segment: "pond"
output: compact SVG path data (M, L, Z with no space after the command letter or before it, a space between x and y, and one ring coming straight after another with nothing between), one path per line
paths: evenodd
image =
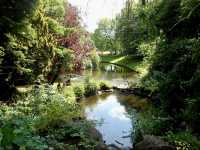
M133 112L135 112L135 108L141 109L148 105L146 100L140 98L134 95L124 95L119 93L115 91L116 92L110 93L105 93L97 96L93 96L85 99L81 101L81 105L82 105L85 111L85 115L88 120L96 120L97 122L96 129L101 133L106 144L111 145L111 144L121 148L131 149L133 144L132 138L130 133L134 131L134 126L135 116ZM137 75L132 72L127 73L127 71L125 76L124 73L109 71L87 71L83 72L83 76L84 75L90 76L96 80L106 80L110 81L113 85L120 86L120 83L123 87L127 86L126 81L137 81Z
M128 70L125 68L123 68L113 65L102 64L99 70L94 71L92 70L84 70L81 74L84 76L88 76L98 81L99 80L106 80L110 82L113 86L115 86L123 88L129 87L127 86L131 83L139 82L138 81L138 74L135 72Z

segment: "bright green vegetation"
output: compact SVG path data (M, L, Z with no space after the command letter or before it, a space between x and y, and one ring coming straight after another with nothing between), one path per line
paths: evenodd
M93 80L89 80L89 78L87 79L86 80L84 87L85 92L84 95L87 96L96 95L98 90L98 86L97 82Z
M112 87L111 83L107 82L109 81L103 81L103 80L99 82L99 89L102 91L106 90L110 90Z
M92 35L92 39L94 42L97 49L102 52L103 51L109 51L116 54L122 51L120 43L118 38L116 38L115 34L112 34L115 32L116 26L116 20L110 20L106 18L104 18L99 21L98 27Z
M80 83L75 83L71 86L69 86L65 87L63 91L65 96L74 98L79 99L86 97L93 96L98 94L98 91L110 90L112 87L112 85L107 81L102 80L98 81L96 81L92 79L86 78L84 82Z
M81 117L82 111L80 106L76 103L73 91L69 91L66 93L59 92L52 87L47 85L48 86L41 86L36 88L29 93L25 94L17 99L15 104L8 106L6 105L2 105L0 111L1 128L0 133L0 149L22 149L39 150L48 149L51 147L55 149L75 149L79 148L84 149L92 149L95 145L95 141L89 137L88 132L89 128L91 128L92 124L83 120L79 120L78 122L74 122L73 120Z
M80 99L85 96L89 96L96 95L99 90L107 90L111 88L110 83L103 81L96 82L92 80L87 79L85 83L75 84L74 85L65 87L63 90L57 90L54 86L44 85L33 87L33 89L27 93L24 93L16 99L15 98L16 102L10 106L5 104L1 105L0 112L1 129L0 132L0 148L5 149L12 149L17 148L21 149L40 150L47 149L50 147L63 150L67 149L71 149L73 150L79 148L87 150L95 148L98 140L92 139L90 131L94 124L91 122L85 121L82 117L83 111L80 105L76 101L76 99Z
M107 63L119 65L125 68L129 68L131 70L135 71L140 72L141 67L142 69L143 61L141 59L134 57L136 56L133 56L129 55L131 56L117 55L104 55L100 57L102 58L101 59L100 62L103 63Z

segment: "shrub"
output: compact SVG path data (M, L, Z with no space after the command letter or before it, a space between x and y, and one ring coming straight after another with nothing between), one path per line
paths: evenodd
M170 132L169 131L165 137L166 140L175 145L177 149L184 150L199 150L200 148L200 143L199 139L198 139L191 134L192 133L188 131L185 131L177 133Z
M71 103L71 101L67 101L62 95L54 95L56 96L52 96L52 100L51 100L41 109L40 116L35 120L37 120L35 126L36 124L37 129L46 129L50 126L56 126L62 123L63 122L68 122L72 120L74 118L76 118L80 116L80 109L76 103Z
M156 42L150 42L146 43L142 43L138 46L138 50L142 55L143 56L145 61L149 61L153 56L155 52L156 46Z
M34 133L32 127L32 119L34 118L28 117L19 117L19 115L12 115L12 118L10 115L9 119L1 116L0 136L0 149L20 149L39 150L43 150L48 148L47 143L46 145L45 139Z
M84 95L88 97L89 96L96 95L98 90L98 85L95 81L91 80L89 80L89 78L85 80L84 88L85 92Z
M156 108L152 108L139 114L137 124L136 122L136 127L139 132L140 130L143 134L147 134L160 135L158 136L166 134L164 133L170 131L172 127L172 122L171 118L165 117L160 117L161 115L159 111L160 110L154 109Z
M100 58L96 51L97 50L93 50L90 55L91 59L92 67L94 69L98 69L99 67Z
M48 149L49 145L56 149L64 150L72 147L76 147L75 143L68 144L64 143L67 141L61 141L65 138L62 134L66 133L65 136L69 135L69 136L73 138L74 131L73 128L77 128L77 133L80 138L80 143L85 144L85 147L82 149L87 149L86 146L92 146L95 143L91 143L86 137L87 133L79 129L84 127L84 125L79 127L76 125L69 126L65 128L64 125L71 123L72 119L80 117L81 110L77 103L71 99L70 95L71 91L66 97L61 93L57 92L52 86L48 87L40 86L32 91L32 92L25 95L19 100L18 99L17 103L9 106L7 105L1 105L0 110L0 149L20 149L41 150ZM57 138L52 145L52 137ZM58 136L56 131L60 131Z
M89 133L87 132L93 127L93 123L86 121L81 121L73 123L68 123L59 128L51 129L47 138L48 145L56 149L67 150L65 149L73 150L77 149L86 150L94 150L96 145L96 141L90 137ZM76 140L76 146L74 143ZM66 141L64 142L59 142L61 141ZM70 139L72 140L67 140Z
M66 98L70 101L74 102L75 101L75 97L76 95L75 94L72 86L66 86L64 89L63 94L65 97Z
M91 59L87 59L89 58L85 59L84 59L83 63L84 67L84 69L92 69L93 65L92 67L92 63Z
M84 96L84 86L81 84L77 84L73 86L73 90L77 100L78 99L85 97Z
M112 88L112 86L109 82L105 81L100 81L99 86L100 90L108 90Z

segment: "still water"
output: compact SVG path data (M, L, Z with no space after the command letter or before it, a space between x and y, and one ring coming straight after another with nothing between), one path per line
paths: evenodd
M113 144L121 148L131 149L133 144L131 133L134 131L135 113L135 108L139 109L143 109L147 105L146 100L140 98L133 95L124 95L117 92L111 93L105 93L97 96L93 96L85 99L81 101L81 103L85 111L85 115L88 120L93 120L97 121L96 129L101 133L106 144ZM137 76L133 73L128 73L127 72L125 76L123 73L107 71L87 71L82 74L92 77L97 80L101 80L101 79L110 81L112 84L116 84L118 87L121 83L123 87L126 86L126 81L137 81Z
M122 103L123 99L121 99L119 95L115 94L102 94L104 95L91 97L84 101L83 103L85 110L85 112L87 119L91 120L95 120L100 123L99 124L97 123L96 127L100 132L101 133L106 144L114 144L120 147L132 147L132 143L130 134L131 134L133 126L132 125L132 121L130 117L127 112L125 105Z

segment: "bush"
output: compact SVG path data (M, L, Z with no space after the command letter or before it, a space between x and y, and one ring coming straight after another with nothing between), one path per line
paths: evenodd
M91 53L90 57L91 57L92 68L94 69L98 69L99 67L100 58L96 51L97 50L93 50Z
M172 119L167 117L160 117L161 115L159 111L160 110L154 109L156 108L152 108L148 110L140 113L138 117L138 120L136 124L136 129L138 132L142 132L142 134L151 134L160 136L165 134L165 132L167 132L171 130L172 128Z
M155 52L156 48L156 42L151 42L147 43L141 43L138 47L139 54L140 52L144 58L145 61L150 61L150 60L153 56Z
M32 124L33 118L29 117L23 117L18 115L14 115L13 113L12 118L10 115L9 119L1 116L0 136L0 149L19 149L38 150L43 150L48 148L47 143L46 145L45 139L34 133L33 129L32 128ZM8 112L9 111L5 112L8 113Z
M199 114L200 106L200 100L197 96L197 98L190 99L186 99L185 102L186 107L185 108L183 112L182 119L186 121L190 126L191 129L192 127L192 131L195 132L199 133L200 131L200 125L199 127L200 119L200 112Z
M66 124L61 127L49 130L49 136L48 134L47 141L49 146L55 148L53 149L67 150L65 149L74 150L78 149L85 150L94 150L96 145L96 141L89 136L88 131L93 127L93 123L86 121L78 121L80 122L70 123ZM76 142L76 145L73 143ZM60 142L63 141L65 142Z
M42 86L35 89L30 93L21 98L21 100L18 100L17 103L10 106L5 105L1 105L0 112L0 148L7 149L15 149L13 148L36 150L40 150L47 149L47 143L44 137L38 136L51 128L53 128L69 122L74 118L80 117L81 111L80 107L73 101L69 97L69 99L65 97L59 93L51 87L46 87Z
M85 80L84 87L85 93L84 94L86 97L94 95L96 95L98 90L98 85L95 81L91 80L89 80L89 78Z
M185 131L177 133L170 132L169 131L165 137L166 140L175 145L178 150L180 149L181 150L199 150L200 148L200 143L199 139L198 139L191 134L192 133L188 131Z
M76 98L76 94L75 96L74 90L72 86L66 86L63 91L63 95L70 101L74 102Z
M112 88L112 86L109 82L105 81L100 81L99 86L100 90L108 90Z
M84 86L81 84L77 84L73 86L73 90L76 97L76 99L80 99L84 97Z
M95 70L99 68L99 65L100 59L99 55L98 55L96 50L92 50L88 58L84 59L83 64L84 64L84 68L87 69L94 69Z

